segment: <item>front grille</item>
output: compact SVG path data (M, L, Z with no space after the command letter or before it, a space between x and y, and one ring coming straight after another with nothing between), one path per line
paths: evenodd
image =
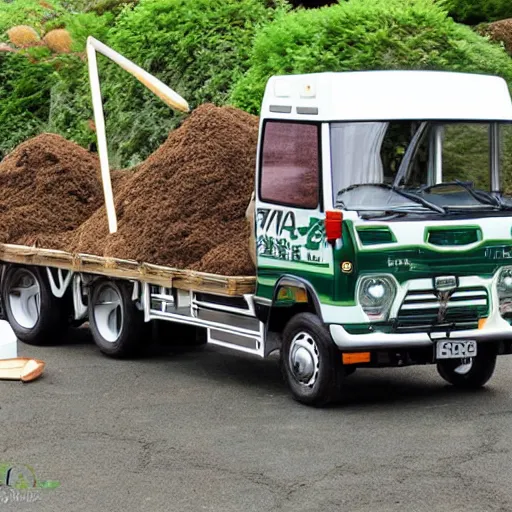
M400 332L424 331L431 332L451 330L477 329L478 325L478 320L487 316L488 310L488 296L487 291L484 287L458 288L448 300L446 312L441 322L438 317L441 306L439 299L433 290L414 290L408 292L399 310L395 323L395 329Z

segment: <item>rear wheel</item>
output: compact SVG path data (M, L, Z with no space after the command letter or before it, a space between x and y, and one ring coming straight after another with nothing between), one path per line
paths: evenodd
M43 268L18 266L12 265L6 269L2 283L2 299L5 316L19 340L35 345L45 345L61 342L69 326L69 306L64 299L59 299L53 295Z
M329 333L320 319L312 313L300 313L291 319L283 333L281 356L281 363L285 379L293 396L297 401L309 405L322 406L340 397L344 373L340 352L336 348Z
M459 388L468 389L477 389L485 385L493 375L495 369L497 356L497 347L494 343L479 344L477 356L473 358L461 359L450 359L437 362L437 369L441 377L449 383Z
M143 312L138 309L132 298L132 289L129 282L102 279L93 283L89 301L89 322L94 341L103 354L113 357L121 358L139 354L150 342L150 337L147 325L144 321Z

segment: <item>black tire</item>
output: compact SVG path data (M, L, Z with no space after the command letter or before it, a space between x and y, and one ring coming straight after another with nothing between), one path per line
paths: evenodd
M46 273L46 269L35 267L11 265L6 268L2 281L1 294L5 317L11 326L18 339L28 344L37 345L51 345L61 343L68 331L71 305L65 299L59 299L52 294ZM38 286L38 294L31 297L29 306L30 314L26 308L19 306L22 300L22 294L16 291L22 288L28 288L34 286Z
M206 330L198 327L179 323L161 320L153 321L153 338L157 343L166 347L185 349L189 347L196 347L206 345L207 341L206 334Z
M94 341L102 353L112 358L124 358L143 354L145 348L151 344L151 334L144 320L143 312L138 309L132 298L132 286L129 282L104 279L93 282L88 307L89 325ZM108 306L102 311L101 306ZM112 299L108 300L109 295Z
M356 372L357 368L356 366L352 365L346 365L348 366L344 366L344 371L345 377L347 377L354 374Z
M493 343L488 343L484 344L479 344L478 349L477 356L472 358L471 367L462 374L456 371L464 361L458 359L441 361L437 362L437 371L444 380L458 388L465 389L477 389L483 387L493 375L495 369L498 349L497 345Z
M301 403L316 406L322 406L339 399L341 395L341 390L344 377L344 371L341 359L341 354L333 342L331 337L325 326L317 316L311 313L300 313L293 317L284 329L282 342L281 357L281 365L284 377L292 394L294 399ZM298 375L301 371L300 363L297 363L297 356L299 350L307 350L302 354L307 354L306 358L316 353L317 365L312 359L310 368L314 368L314 376L306 382L309 377L303 373L302 379ZM295 353L296 357L290 357L291 350ZM301 348L300 343L304 346L308 345L307 349ZM314 344L309 343L309 339L313 340ZM295 358L296 364L292 363Z

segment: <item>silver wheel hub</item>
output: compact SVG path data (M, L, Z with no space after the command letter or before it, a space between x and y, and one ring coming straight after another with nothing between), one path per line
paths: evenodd
M311 335L305 332L301 332L293 338L290 348L289 357L289 366L294 377L300 384L310 387L314 385L317 379L319 370L319 352L316 343Z
M123 319L123 310L121 297L118 291L111 286L105 285L98 294L97 301L94 305L94 318L96 326L101 336L107 341L113 343L117 341L122 331Z
M9 306L15 321L22 327L28 329L33 329L39 319L40 313L41 290L36 276L30 271L26 269L21 269L16 272L16 279L14 279L8 293Z
M473 365L473 358L464 358L466 359L461 359L460 364L459 366L455 367L454 372L460 375L466 375L471 369Z

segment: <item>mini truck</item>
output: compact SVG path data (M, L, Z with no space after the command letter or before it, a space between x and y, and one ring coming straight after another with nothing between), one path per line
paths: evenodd
M126 356L147 343L146 326L155 320L167 337L186 343L204 342L265 358L278 350L284 376L293 397L304 404L322 405L342 396L346 378L358 368L434 364L443 379L460 388L479 388L494 374L497 356L512 353L512 197L512 101L505 81L497 77L469 74L422 71L377 71L333 73L272 77L268 82L262 103L252 220L256 277L228 278L117 260L5 244L0 247L2 300L5 316L21 341L42 344L55 337L70 324L88 320L96 345L108 356Z

